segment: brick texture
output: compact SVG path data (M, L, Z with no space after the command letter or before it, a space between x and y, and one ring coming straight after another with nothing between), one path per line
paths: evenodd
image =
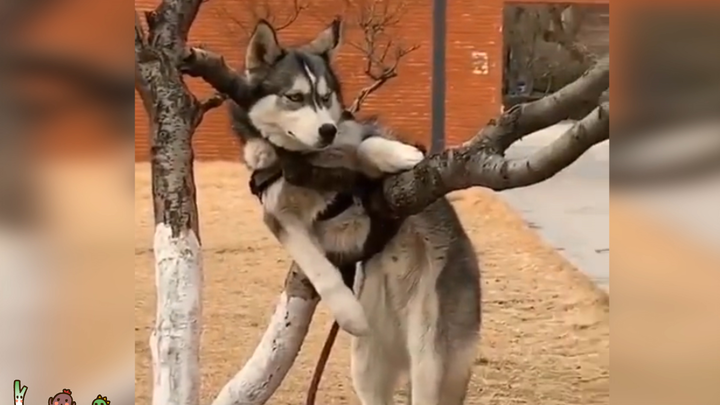
M451 146L469 139L486 122L501 112L502 48L502 14L503 0L453 0L448 2L446 124L446 145ZM392 35L408 45L420 45L419 49L404 58L399 68L399 75L371 96L363 106L363 115L380 115L381 120L406 139L429 145L431 121L430 105L432 34L432 5L430 0L419 0L408 3L406 11ZM244 3L233 0L214 0L204 5L192 29L190 39L191 43L202 43L212 50L223 54L231 65L239 67L244 53L243 47L248 35L242 27L252 27L251 18ZM239 146L229 131L229 123L225 108L219 108L207 114L194 139L197 159L238 160ZM279 34L281 42L288 44L306 41L325 26L335 14L343 14L339 0L313 0L311 8L305 10L295 22ZM347 103L351 101L360 89L371 82L363 73L364 61L362 55L351 46L346 45L341 48L335 65L340 74ZM149 140L147 117L136 93L135 111L136 121L135 139L137 160L148 160ZM211 89L201 81L189 79L190 88L200 98L213 94ZM344 42L359 42L361 33L349 21ZM148 10L156 6L157 0L135 0L137 10ZM269 0L272 10L287 10L287 0ZM283 22L284 14L277 14L277 22Z

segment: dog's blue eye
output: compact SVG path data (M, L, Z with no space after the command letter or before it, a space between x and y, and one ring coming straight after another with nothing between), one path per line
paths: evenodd
M300 102L303 100L303 96L300 94L286 94L285 96L289 101L294 102Z

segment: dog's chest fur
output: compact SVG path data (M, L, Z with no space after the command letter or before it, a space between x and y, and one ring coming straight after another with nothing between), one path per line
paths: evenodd
M261 200L265 213L265 221L274 233L282 231L276 221L275 217L293 217L301 221L303 226L313 229L313 233L318 236L323 249L329 253L358 254L363 250L364 244L370 231L370 221L365 213L360 200L353 198L352 204L331 218L325 219L321 216L329 210L338 197L338 193L330 192L322 192L292 185L281 178L269 186L261 195Z

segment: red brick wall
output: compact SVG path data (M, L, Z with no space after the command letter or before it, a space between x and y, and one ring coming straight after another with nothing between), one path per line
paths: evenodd
M499 112L500 54L500 36L501 0L478 2L474 0L453 0L448 11L449 24L447 116L446 127L449 144L470 138L480 125ZM431 2L427 0L411 3L396 33L407 45L418 44L420 48L404 58L400 66L400 75L370 97L362 110L366 114L380 114L383 122L409 138L429 145L431 120L430 103L431 61ZM204 5L191 31L191 42L206 44L210 49L222 53L230 63L239 66L242 57L245 34L231 18L242 20L246 9L233 0L215 0ZM238 147L229 132L229 125L225 110L221 108L208 113L195 137L196 155L199 159L237 159ZM280 34L281 41L288 43L307 40L326 25L338 11L338 0L314 0L310 9L304 11L296 22ZM336 64L342 79L348 103L361 88L370 82L362 73L363 60L359 52L347 45L340 50ZM136 94L136 160L147 160L149 150L147 120L140 101ZM473 74L472 51L486 52L490 60L489 75ZM211 94L210 89L203 83L193 80L190 87L200 97ZM136 9L146 10L156 6L157 0L135 0ZM348 26L345 41L357 41L359 32ZM276 10L283 0L271 1Z
M446 145L451 146L469 139L483 124L501 112L502 48L502 16L503 0L453 0L448 2L447 25L447 54ZM412 1L395 33L407 45L417 44L421 47L402 60L398 76L369 98L363 108L364 114L380 114L382 121L407 138L429 145L431 120L430 104L432 35L432 0ZM240 66L246 35L233 19L242 21L252 29L252 23L243 2L234 0L214 0L204 5L191 31L191 42L205 44L211 49L224 55L233 66ZM229 131L229 124L225 109L219 108L207 114L195 137L196 156L200 159L238 159L239 148ZM295 23L280 33L281 41L287 43L305 41L329 23L334 15L344 11L338 8L339 0L313 0L311 8L304 11ZM369 80L363 74L363 58L352 46L345 45L341 49L336 64L349 103L360 88L369 84ZM140 101L136 94L136 160L147 160L149 148L147 119ZM198 97L211 95L211 89L202 82L190 79L191 88ZM140 10L149 10L157 4L157 0L135 0L135 7ZM286 10L288 0L269 0L274 10ZM358 30L348 26L345 42L358 40ZM602 0L585 0L582 2L598 2Z

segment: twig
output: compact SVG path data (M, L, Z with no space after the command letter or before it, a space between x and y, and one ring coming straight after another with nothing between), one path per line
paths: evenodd
M404 47L395 43L391 37L384 41L382 40L388 36L387 31L398 24L406 8L405 2L399 1L395 10L390 10L390 2L384 1L382 10L378 10L378 1L360 1L357 5L358 10L357 25L362 30L364 41L362 45L350 41L350 46L360 51L365 59L365 65L364 74L374 82L361 89L348 110L354 113L359 112L366 99L373 93L379 89L388 81L398 76L398 67L402 58L419 48L419 45ZM394 55L392 62L387 61L388 54L392 48ZM353 1L346 0L346 4L352 7ZM380 46L379 42L385 42L385 46Z
M203 113L220 106L226 101L228 97L225 94L217 93L212 96L200 102L200 108L203 112Z
M290 12L286 19L280 24L275 24L276 18L270 3L268 0L264 0L260 5L257 0L246 0L242 3L245 5L246 15L250 15L254 20L264 19L269 22L275 27L276 31L280 31L289 27L296 22L300 15L309 8L311 4L310 0L300 1L302 0L293 0L290 8ZM244 22L234 16L226 7L222 7L222 12L217 14L220 17L229 19L244 32L245 35L249 37L251 30Z

